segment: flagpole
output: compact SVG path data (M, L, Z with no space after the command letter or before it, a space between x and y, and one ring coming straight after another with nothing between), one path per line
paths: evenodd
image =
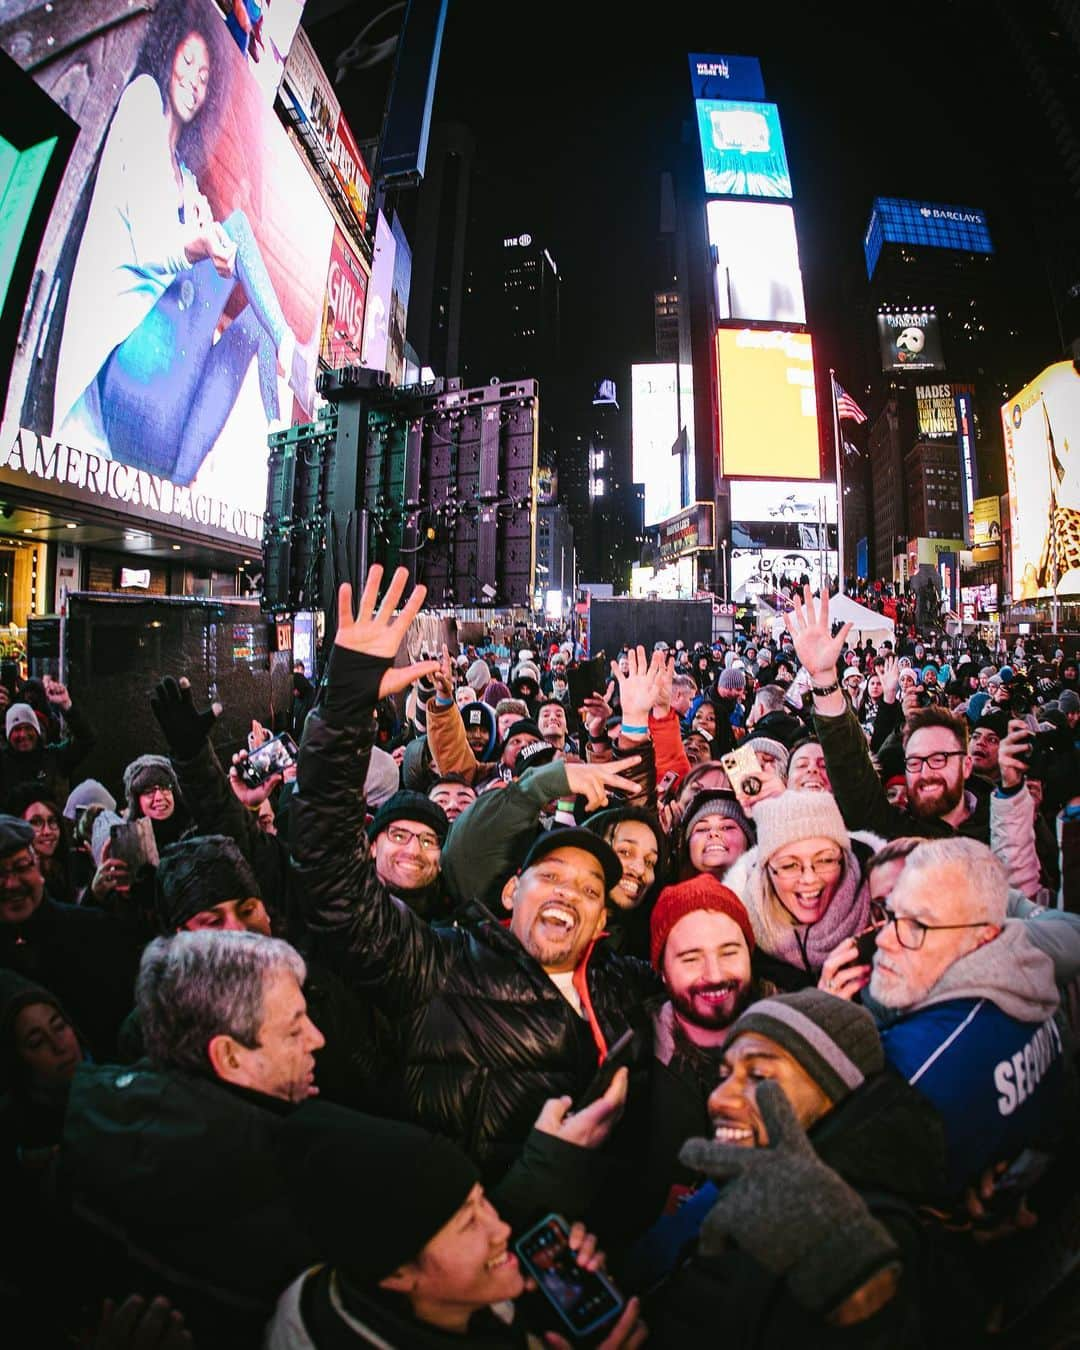
M837 497L838 531L838 594L844 594L844 571L845 563L842 464L842 443L840 434L835 371L830 368L830 391L833 420Z

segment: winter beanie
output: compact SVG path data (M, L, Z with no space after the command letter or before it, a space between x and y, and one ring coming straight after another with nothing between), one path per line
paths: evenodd
M171 789L177 798L180 794L178 779L168 758L159 755L147 754L137 758L125 768L123 776L123 788L130 820L138 819L142 813L138 804L138 797L158 785Z
M346 1281L367 1290L414 1258L464 1204L480 1177L473 1162L449 1140L408 1123L343 1111L329 1121L319 1117L306 1124L298 1111L297 1128L290 1127L284 1159L284 1171L292 1199L320 1256L337 1269Z
M369 809L376 810L394 794L400 786L400 771L392 755L378 747L373 745L364 787L364 797Z
M981 729L986 729L990 731L1000 739L1004 739L1008 734L1009 714L1001 710L986 710L972 726L972 732Z
M712 789L701 792L693 798L690 811L686 818L683 830L684 838L688 837L695 823L700 819L707 816L721 816L735 821L744 834L749 847L753 847L755 841L754 826L741 807L734 793L724 789Z
M513 768L514 778L520 778L525 771L530 768L550 763L555 757L555 747L545 741L531 741L521 748L515 758Z
M790 753L786 746L779 741L767 736L751 734L744 743L758 751L772 756L777 762L778 771L786 779L790 757Z
M966 715L969 722L973 725L978 721L984 707L989 701L988 692L980 690L970 696L967 702Z
M466 681L475 693L479 696L491 680L490 668L483 660L477 659L467 668Z
M0 859L33 844L34 838L34 828L19 817L8 814L0 814Z
M511 725L506 732L504 743L508 742L516 736L526 734L533 736L537 740L544 739L538 725L533 719L523 718Z
M766 998L755 1003L737 1019L729 1034L728 1046L742 1033L755 1032L775 1042L791 1055L836 1105L870 1077L883 1071L885 1063L879 1034L871 1014L860 1005L812 987L794 993Z
M650 919L650 962L659 973L664 948L672 929L679 920L692 912L707 911L725 914L735 922L742 932L750 954L754 952L755 940L747 911L735 893L711 875L701 874L681 883L665 887L659 894Z
M93 779L87 779L75 787L68 796L63 809L63 816L70 821L76 820L79 809L93 805L102 805L109 811L115 811L117 806L116 800L101 783Z
M393 823L404 820L413 821L428 826L438 837L440 844L444 842L449 828L449 821L442 808L423 794L403 789L396 792L379 807L368 827L368 837L372 841Z
M1071 689L1064 689L1060 694L1057 701L1060 711L1065 714L1080 712L1080 695L1075 691Z
M833 840L845 851L850 850L850 836L834 797L829 793L788 790L780 795L761 802L755 807L754 820L757 832L759 858L765 864L781 848L805 839L818 837Z
M741 693L745 692L746 682L745 675L742 669L733 668L725 669L717 678L717 688L731 692Z
M25 725L30 727L41 737L41 726L37 716L32 707L24 702L12 704L7 711L5 721L5 734L9 739L14 726Z
M261 896L260 888L250 865L233 840L223 835L204 835L175 843L162 850L155 876L155 908L162 933L171 935L197 914L223 902Z

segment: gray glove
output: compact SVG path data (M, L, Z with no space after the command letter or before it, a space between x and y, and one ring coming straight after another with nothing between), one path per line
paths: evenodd
M770 1141L769 1147L756 1149L724 1145L705 1139L692 1139L684 1145L679 1158L685 1165L720 1182L728 1181L703 1225L698 1247L705 1256L720 1253L729 1238L763 1267L786 1279L791 1293L800 1304L818 1313L828 1313L898 1255L897 1247L884 1227L872 1217L862 1199L833 1171L818 1158L780 1087L773 1081L759 1083L755 1098Z

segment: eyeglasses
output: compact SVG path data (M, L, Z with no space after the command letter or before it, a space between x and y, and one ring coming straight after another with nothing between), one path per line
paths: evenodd
M427 852L440 849L440 842L434 834L419 834L395 825L388 827L386 832L388 837L393 844L400 846L406 846L414 839L418 842L422 851Z
M32 858L27 858L8 867L0 867L0 884L7 881L25 878L37 868L36 860Z
M46 817L38 815L28 819L28 822L34 829L39 830L51 827L56 828L59 823L57 817L51 815Z
M901 947L910 950L919 950L923 945L928 931L943 931L983 927L987 921L963 924L937 925L926 924L913 918L897 916L880 901L871 901L869 911L871 922L878 927L884 927L891 923L894 927L897 939Z
M963 750L948 752L936 752L926 755L913 755L905 758L905 769L912 774L919 774L925 765L932 769L939 770L945 767L949 759L956 757L962 757L967 753Z
M769 864L769 869L774 876L792 880L800 875L808 867L816 877L824 876L840 868L843 860L841 855L819 855L808 862L792 859L776 865Z

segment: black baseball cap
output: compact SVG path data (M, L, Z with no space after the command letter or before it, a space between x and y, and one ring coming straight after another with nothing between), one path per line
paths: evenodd
M555 827L540 834L533 843L521 866L522 873L556 849L575 848L584 850L597 859L603 869L606 890L611 891L621 880L623 872L622 864L608 843L598 835L584 828L576 827Z

